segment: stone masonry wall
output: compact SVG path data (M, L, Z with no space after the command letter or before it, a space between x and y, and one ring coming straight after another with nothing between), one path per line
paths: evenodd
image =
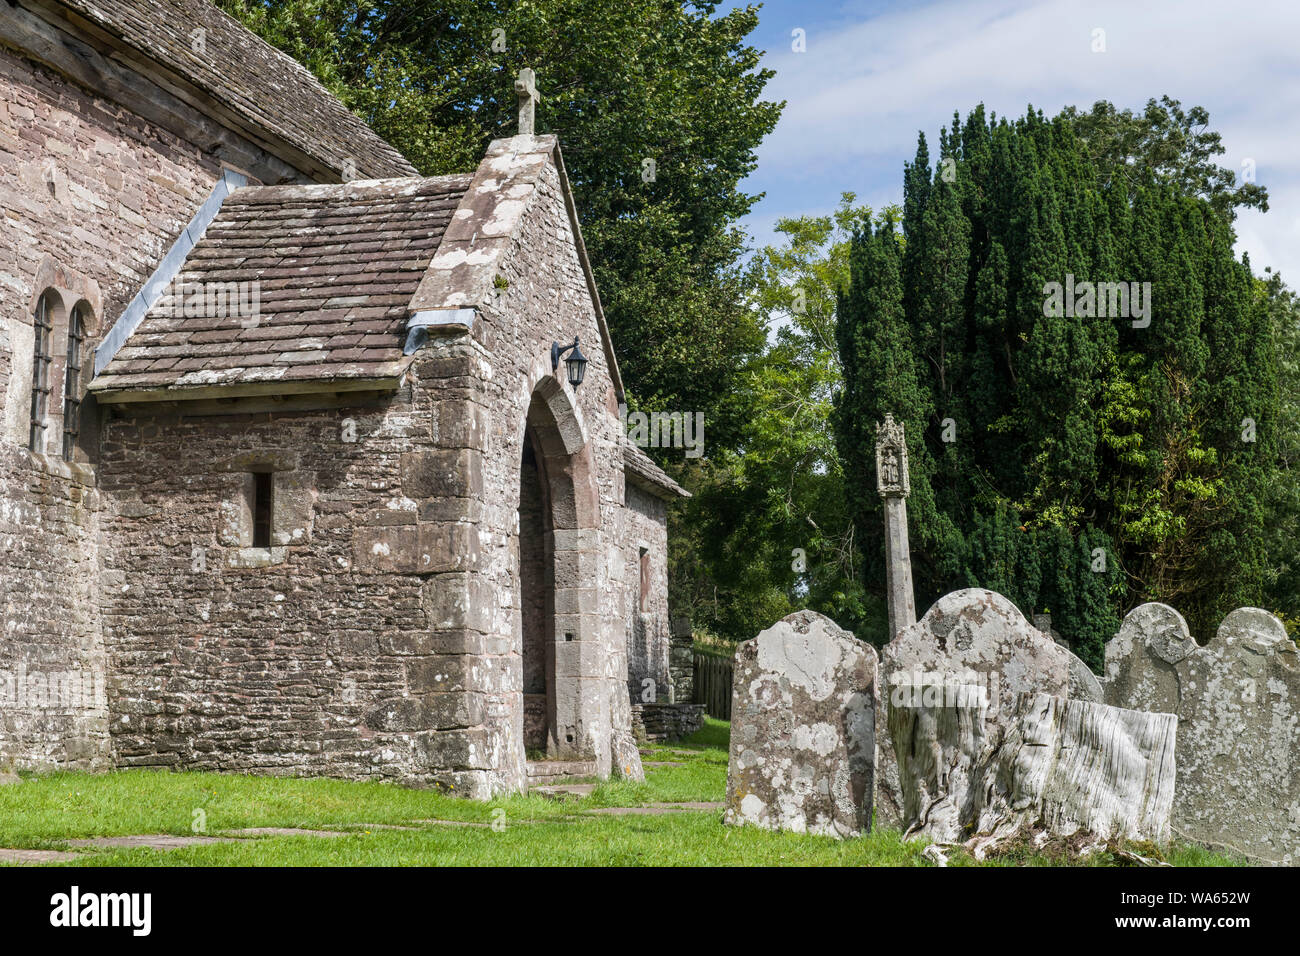
M624 578L628 583L628 617L626 623L629 691L633 701L644 703L675 700L669 668L671 637L668 617L667 594L667 551L666 506L664 501L629 483L626 489L627 513L627 565ZM640 550L645 548L650 569L647 599L643 608L640 598Z
M98 581L101 496L96 492L93 465L70 467L59 461L67 311L83 297L94 309L85 355L135 292L221 173L199 150L6 49L0 49L0 372L0 678L0 765L102 767L109 761ZM51 349L53 355L47 448L54 458L27 453L33 342L32 305L46 286L58 286ZM88 409L83 431L94 432L94 412Z
M472 794L484 791L469 741L483 719L482 698L465 691L464 659L445 656L445 641L430 615L466 602L458 587L475 550L467 540L444 540L434 490L443 484L433 451L436 414L413 408L409 388L388 404L332 410L204 416L159 407L107 421L99 477L110 504L106 509L105 633L110 655L112 730L120 764L394 779L409 783L442 785ZM273 471L273 533L270 548L251 548L250 474Z
M521 718L522 667L517 639L518 602L512 541L517 525L520 458L529 406L540 373L549 375L551 342L571 343L576 334L589 361L584 383L573 394L590 451L591 474L578 474L579 493L593 492L597 527L577 531L561 528L552 534L557 584L567 589L556 609L558 629L577 638L570 643L556 636L557 672L581 679L582 700L559 702L577 709L578 737L572 744L576 752L594 757L600 772L640 772L631 733L626 628L634 584L626 579L626 570L635 557L635 535L625 526L624 481L616 402L591 300L576 251L555 165L546 164L519 227L519 235L500 263L498 292L481 305L482 320L474 336L484 346L491 371L485 382L485 409L490 425L482 459L483 492L480 578L500 616L492 622L494 670L504 681L488 703L488 723L523 772L523 754L515 750L523 728L512 729Z
M46 770L54 768L107 769L111 759L108 735L104 655L99 633L97 554L101 495L88 485L84 469L31 454L25 449L0 442L0 669L0 768Z
M582 679L582 698L570 702L578 734L572 746L596 759L600 772L640 773L629 715L627 627L639 583L626 577L644 533L628 528L616 401L554 165L544 168L515 243L499 263L503 287L485 303L474 335L434 341L418 355L403 392L389 403L313 411L268 411L244 404L221 416L160 407L105 413L99 459L70 468L23 451L30 394L33 301L51 274L69 308L79 295L96 307L86 359L222 172L209 155L24 59L0 49L0 409L0 543L1 669L98 670L106 659L108 714L93 706L55 721L0 705L0 761L104 766L110 759L106 723L120 764L393 778L483 796L525 785L517 562L511 556L518 514L521 441L532 389L549 369L549 344L580 335L591 365L574 399L588 443L577 480L595 521L548 535L566 604L554 610L569 643L558 648L557 670ZM248 498L254 470L274 471L277 537L270 549L252 549ZM60 408L66 319L56 316L51 410Z

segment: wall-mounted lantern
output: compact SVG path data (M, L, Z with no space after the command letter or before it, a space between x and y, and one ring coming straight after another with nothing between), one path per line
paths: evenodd
M578 337L575 336L574 343L570 346L562 348L558 342L553 342L551 354L553 372L558 370L558 365L561 357L569 352L573 353L565 360L568 381L575 390L583 381L588 360L581 354Z

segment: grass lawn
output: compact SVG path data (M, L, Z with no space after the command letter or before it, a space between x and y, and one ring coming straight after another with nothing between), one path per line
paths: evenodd
M133 770L96 775L71 773L29 776L20 784L0 787L0 848L65 849L69 839L144 834L194 835L195 820L205 822L204 836L222 836L222 831L258 827L286 827L349 831L341 837L267 836L167 850L99 848L83 852L72 865L231 865L236 866L395 865L825 865L854 866L931 865L921 857L922 843L903 844L896 831L880 831L849 841L722 826L719 811L685 811L656 815L594 815L591 810L672 802L716 802L725 799L728 724L713 721L689 740L652 748L647 761L683 764L647 768L646 783L605 782L587 797L561 802L537 796L514 796L484 803L378 783ZM1231 865L1232 861L1193 848L1164 849L1164 858L1178 865ZM1040 853L1012 851L994 865L1052 865L1060 860ZM461 821L481 826L452 826L427 820ZM1100 865L1115 861L1106 853L1089 859ZM950 866L974 862L958 854Z

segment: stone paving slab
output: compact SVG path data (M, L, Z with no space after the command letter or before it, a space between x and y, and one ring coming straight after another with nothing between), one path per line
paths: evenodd
M561 785L547 785L530 787L528 792L556 799L566 799L570 797L582 797L590 795L596 789L596 784L563 784Z
M481 822L447 820L439 819L420 819L412 822L423 824L434 825L456 826L478 828L491 828L492 824Z
M349 824L347 830L329 830L281 827L258 827L224 831L221 836L181 836L166 834L152 834L72 839L65 842L70 846L80 849L140 849L170 850L198 845L239 842L250 838L292 836L331 838L351 835L363 830L417 830L430 825L492 829L492 823L425 818L411 821L415 826L392 824ZM720 802L687 802L658 804L642 807L598 808L583 812L598 815L657 815L688 811L719 811L725 806ZM9 848L0 848L0 863L36 865L77 860L82 854L69 851ZM557 798L569 795L580 796L593 790L595 785L571 785L566 787L533 788L537 790L561 791ZM511 822L573 822L567 819L541 821L515 821Z
M655 804L642 807L622 807L600 808L585 811L590 814L619 816L626 815L662 815L679 812L720 811L726 806L724 802L687 802L683 803Z
M180 836L164 834L153 834L75 839L64 841L71 847L95 849L102 848L119 848L126 849L145 848L161 850L169 850L192 846L235 841L230 837L194 836Z
M68 861L77 858L78 854L66 851L30 849L0 849L0 863L11 863L23 865L33 865Z
M347 835L342 831L298 828L274 827L257 827L223 831L223 835L241 837L301 836L324 837L337 837Z

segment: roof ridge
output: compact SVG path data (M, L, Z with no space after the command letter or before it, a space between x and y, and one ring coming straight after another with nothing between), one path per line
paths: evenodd
M372 198L393 202L409 196L420 196L435 192L463 191L472 179L472 172L429 177L411 176L352 180L341 183L282 184L250 185L242 188L232 195L230 202L247 203L315 202L324 197L336 197L342 199L357 199ZM395 184L408 184L409 192L393 192Z
M203 93L239 120L338 175L344 175L349 161L361 172L398 175L417 174L415 167L327 88L308 68L206 0L30 0L31 4L68 10ZM189 103L228 127L231 120L206 108L189 95ZM310 174L289 156L279 156L302 172Z

